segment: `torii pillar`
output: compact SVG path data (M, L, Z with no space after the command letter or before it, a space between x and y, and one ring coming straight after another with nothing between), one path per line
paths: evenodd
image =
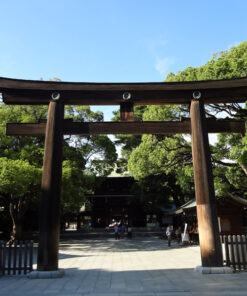
M60 197L61 189L62 167L62 153L63 131L64 107L63 103L59 101L51 101L49 104L48 116L46 128L44 162L42 181L42 195L41 206L40 229L40 233L38 253L38 258L37 271L54 271L58 270L58 256L60 228ZM53 276L58 278L59 274Z
M209 143L205 117L204 103L199 92L194 92L193 96L194 98L191 102L190 110L192 142L192 151L194 171L195 193L196 193L197 213L200 245L202 265L202 268L222 267L222 251L220 241L219 230L216 209L216 201L214 189L213 177L211 164Z

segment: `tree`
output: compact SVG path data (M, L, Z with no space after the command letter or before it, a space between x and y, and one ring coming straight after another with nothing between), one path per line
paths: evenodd
M35 186L40 186L41 170L31 165L30 165L28 161L18 160L14 160L3 157L0 160L0 189L1 195L9 199L9 209L12 220L13 227L12 228L11 240L20 240L22 236L22 219L28 208L28 204L31 198L33 198L33 191Z
M128 169L138 181L151 175L169 174L171 173L176 176L176 184L180 184L182 192L186 195L190 197L193 190L193 171L191 153L191 145L190 138L181 135L159 136L154 136L144 135L138 147L131 152L128 162ZM247 180L246 175L247 169L247 134L243 137L234 134L228 135L218 135L218 142L211 148L212 152L212 160L215 178L215 186L218 194L237 194L247 198L246 192ZM218 54L214 54L208 63L203 66L195 68L189 67L175 75L174 73L170 73L167 77L166 81L172 81L176 82L215 79L245 77L247 72L247 42L243 42L239 46L231 48L229 51L224 51ZM182 117L189 117L189 111L188 106L148 106L143 115L143 120L177 120ZM214 104L207 106L206 111L207 116L215 117L220 116L225 116L238 119L247 119L247 109L241 104Z
M103 176L109 175L113 171L117 157L116 149L114 144L108 136L102 135L90 135L86 136L69 136L66 140L70 146L75 147L80 154L84 161L84 165L88 170L96 175ZM66 109L66 117L73 118L73 120L78 122L91 121L103 121L103 116L102 112L92 112L88 106L68 106Z
M7 181L0 186L0 201L4 204L5 211L10 210L13 223L12 240L21 236L20 223L28 207L30 199L37 200L40 198L40 191L41 175L43 163L44 147L44 136L40 137L9 137L5 135L5 124L8 122L38 122L41 120L46 120L47 114L47 106L18 106L6 105L0 102L0 118L1 122L0 133L0 159L2 159L2 179ZM66 216L70 210L73 213L79 210L81 206L85 201L85 193L89 192L92 187L92 183L94 179L94 174L99 174L106 175L114 168L113 163L116 159L116 153L115 146L107 136L93 136L87 137L71 136L64 139L63 164L62 213ZM103 117L101 112L92 112L89 107L74 107L66 106L65 117L71 118L76 121L89 121L102 120ZM37 174L33 172L40 172L39 179L33 179ZM8 200L8 208L6 205L5 200ZM23 190L15 190L20 187ZM37 203L31 204L37 206ZM16 174L12 173L16 170Z
M139 197L139 201L144 210L146 214L154 213L158 214L161 212L164 205L168 205L174 203L179 206L185 203L185 195L180 186L176 182L176 176L172 173L168 174L164 173L160 173L158 174L150 174L145 177L141 178L136 184L135 188L133 190L134 194ZM191 198L191 196L187 196L187 198Z
M226 195L229 192L247 198L246 190L247 182L247 159L246 155L247 147L247 135L246 132L244 137L238 134L237 135L233 134L228 135L222 134L218 134L218 142L211 148L212 154L212 161L214 169L215 181L215 186L218 194ZM209 62L203 66L196 68L192 68L190 67L180 72L176 75L170 73L167 78L167 81L183 81L196 80L219 79L228 79L233 78L246 77L247 69L247 42L245 41L236 47L232 47L229 51L223 51L217 54L213 54ZM242 119L247 120L247 105L233 103L231 104L212 104L206 107L207 116L220 117L224 116L237 119Z
M43 162L44 141L44 137L25 137L27 136L18 137L6 136L5 131L5 127L7 122L23 123L28 122L38 122L46 119L47 113L47 106L27 106L5 105L4 103L0 103L0 120L1 124L0 131L0 157L6 157L12 159L20 159L29 161L29 163L38 166L42 166Z
M76 220L82 206L86 201L85 194L89 194L92 189L95 179L95 175L86 173L81 168L76 161L66 160L63 162L62 177L62 182L61 205L61 223L63 227L65 222L72 221Z
M5 133L5 126L7 122L37 122L46 118L47 111L47 107L39 106L29 107L31 106L8 106L0 102L0 119L1 123L0 130L0 172L1 170L0 201L4 210L3 215L7 216L8 211L11 217L12 225L11 240L20 239L22 235L22 222L25 214L29 208L35 206L37 207L40 196L41 174L41 170L43 162L44 141L44 137L8 137ZM5 225L5 230L10 228Z

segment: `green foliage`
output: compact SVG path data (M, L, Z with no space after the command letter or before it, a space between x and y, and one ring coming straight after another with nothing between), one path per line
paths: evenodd
M184 196L190 196L193 192L193 173L190 138L179 135L163 136L152 136L144 135L140 144L134 150L130 150L130 156L128 162L128 169L137 180L142 180L151 176L162 174L173 174L176 178L176 184L180 185ZM243 137L238 134L229 134L231 135L219 134L217 143L211 147L216 190L218 194L224 194L231 192L246 198L247 174L247 134ZM213 55L209 62L202 66L194 68L190 67L178 72L177 74L171 73L166 78L166 82L175 82L205 80L224 79L242 77L246 77L247 69L247 42L243 42L238 47L233 47L228 51L224 51ZM148 106L142 116L143 120L156 120L160 121L177 120L182 117L189 117L189 111L188 106L176 106ZM232 104L219 104L207 106L206 113L209 116L215 116L247 119L246 105Z
M103 121L103 113L100 111L92 112L89 106L78 106L66 105L65 110L65 118L73 118L73 121L76 122L88 122Z
M167 175L161 174L159 175L150 175L145 178L144 178L139 181L140 190L139 194L140 196L141 204L143 205L145 213L157 213L164 204L168 203L170 198L172 198L172 193L169 186L168 181Z
M43 160L43 153L44 137L10 137L5 135L5 126L7 122L19 123L34 122L38 122L45 119L47 115L47 106L14 106L10 105L8 106L2 103L0 105L0 120L1 124L0 133L0 157L7 157L11 159L18 159L27 160L29 163L39 167L42 166Z
M0 102L0 118L1 122L0 133L0 167L1 171L0 182L0 206L11 210L11 215L14 225L16 219L20 221L20 210L18 213L13 210L20 204L25 204L25 207L18 207L23 209L21 212L25 214L26 206L38 207L37 202L29 202L40 199L40 187L43 162L44 148L44 137L17 137L5 135L5 124L8 122L20 123L31 122L35 123L46 119L47 115L47 106L18 106L6 105ZM63 221L65 216L78 214L81 206L85 201L85 193L89 192L93 186L94 178L94 174L99 174L106 175L111 172L114 166L113 164L116 159L116 152L115 147L111 140L106 136L91 136L87 137L73 136L64 138L63 161L63 171L62 200L61 209L62 215L61 220ZM102 112L92 112L88 106L68 106L65 110L65 118L71 118L75 121L81 122L86 121L101 121L103 118ZM6 206L6 200L8 200L9 206Z
M179 71L176 75L173 73L168 74L166 81L175 82L205 80L227 79L243 77L246 77L247 69L247 40L238 45L233 47L228 51L223 51L219 53L213 54L210 60L204 65L200 67L193 68L189 67L182 71Z
M32 165L30 165L28 161L20 160L15 160L9 159L3 156L0 160L0 192L5 195L10 195L20 197L27 195L31 195L30 189L33 188L29 185L34 184L32 185L40 184L41 176L41 170L37 168Z
M20 160L14 160L3 157L0 160L0 190L1 202L4 207L5 213L6 216L6 209L8 210L12 220L12 231L11 240L22 239L22 220L30 204L34 204L36 190L38 186L40 189L41 174L41 170L37 168L32 165L30 165L28 161ZM4 201L3 199L8 199L8 205Z
M108 136L102 135L91 135L87 136L72 136L66 139L66 140L70 147L73 147L70 151L74 148L81 162L83 162L83 167L89 171L97 175L105 176L109 174L113 171L115 163L117 159L117 155L115 146ZM72 120L77 122L92 121L103 121L103 113L98 111L99 112L92 112L88 106L67 106L66 109L66 117L74 119Z
M130 156L131 152L141 143L141 136L139 135L116 135L115 138L116 138L115 145L120 146L121 146L121 156L117 161L117 168L116 172L120 174L122 174L127 171L127 161ZM134 113L135 121L142 121L143 117L143 114L147 107L148 106L134 106ZM120 110L113 112L114 116L111 121L120 121Z
M151 105L150 107L149 105L143 114L143 120L146 121L162 121L166 120L167 121L179 119L184 115L179 106L177 105L172 106L168 105L163 105L159 106L155 105Z
M240 164L244 166L243 167L247 170L247 136L245 136L244 138L243 136L242 143L242 153L239 157L238 159Z
M132 152L128 162L128 168L135 178L142 183L145 180L150 178L150 176L157 177L161 175L164 177L171 174L176 177L173 186L178 185L180 186L180 192L179 196L174 192L173 198L178 205L187 198L185 196L191 196L193 188L193 170L191 164L192 160L191 157L191 147L182 136L178 135L174 136L167 136L160 139L157 136L143 135L142 142L137 149ZM162 186L161 183L157 183L157 187ZM167 195L167 190L165 190L163 194Z
M88 175L84 173L80 166L79 167L77 162L67 160L63 162L62 186L62 196L61 194L62 201L61 205L62 221L65 217L78 215L79 211L82 206L86 201L85 194L89 193L93 185L94 181L94 175Z

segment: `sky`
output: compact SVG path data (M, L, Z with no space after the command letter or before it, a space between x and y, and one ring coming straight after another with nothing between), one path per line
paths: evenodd
M44 0L40 1L32 0L0 0L0 77L39 80L40 78L47 80L56 77L63 81L86 82L160 82L164 80L168 73L182 70L189 66L196 67L205 64L214 53L229 49L247 39L247 23L246 19L247 1L241 0L230 1L226 0L189 0L185 1L181 0L94 0ZM112 107L107 107L93 107L93 110L99 109L105 112L105 120L110 120Z

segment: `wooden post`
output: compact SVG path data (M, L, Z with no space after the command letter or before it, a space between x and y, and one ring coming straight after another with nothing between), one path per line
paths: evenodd
M192 151L194 171L195 190L196 194L198 224L201 254L202 264L203 267L218 267L222 266L222 252L220 242L218 223L216 209L216 203L214 190L213 177L211 165L210 152L205 116L204 103L199 99L197 100L192 100L190 109L192 141Z
M123 121L134 121L134 107L132 102L125 102L120 104L120 120Z
M62 165L62 152L63 130L64 106L62 102L51 101L49 105L48 116L46 130L44 164L42 182L42 195L40 221L40 236L38 252L38 265L37 267L38 271L49 271L58 269L58 253L59 245L60 223L60 197L61 187Z

